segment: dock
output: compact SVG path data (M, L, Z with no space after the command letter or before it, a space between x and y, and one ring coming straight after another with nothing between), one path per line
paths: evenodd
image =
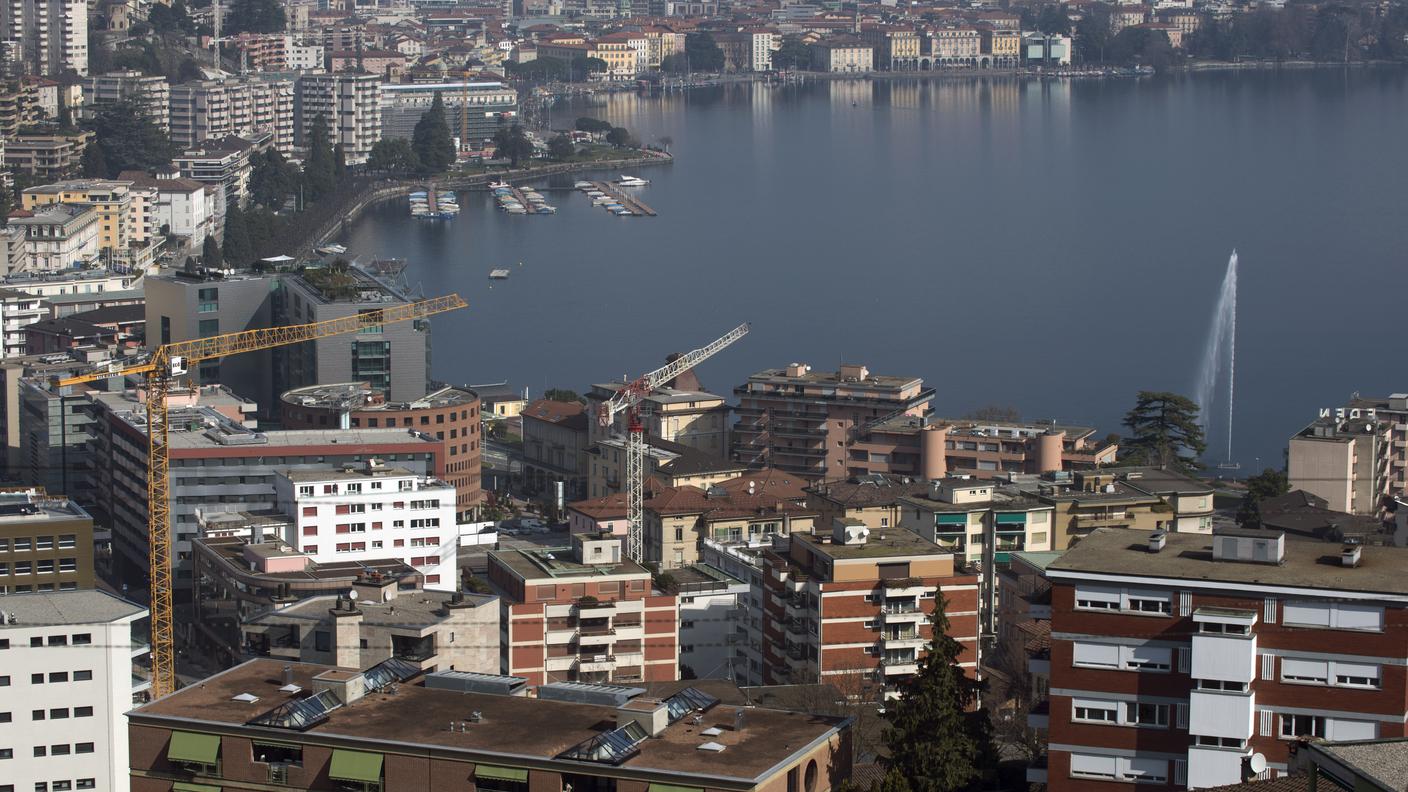
M656 212L652 208L608 182L596 181L592 183L596 189L613 198L632 212L631 216L656 216Z

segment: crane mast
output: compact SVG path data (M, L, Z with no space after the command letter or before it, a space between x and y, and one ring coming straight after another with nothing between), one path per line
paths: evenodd
M151 629L152 693L155 699L176 690L172 586L168 409L166 400L174 380L200 361L284 346L352 332L384 324L426 317L467 306L456 293L446 296L383 308L320 322L256 329L166 344L156 348L146 360L127 364L116 364L82 374L52 381L56 388L134 375L144 377L148 426L148 525Z
M684 354L662 367L624 384L611 398L601 404L598 411L598 422L603 427L610 426L619 414L626 411L628 418L626 469L625 473L627 494L627 556L637 563L643 562L644 427L641 421L639 405L650 393L731 345L749 332L750 324L745 322L707 345Z

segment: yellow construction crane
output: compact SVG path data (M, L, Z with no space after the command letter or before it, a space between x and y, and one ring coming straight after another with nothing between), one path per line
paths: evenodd
M466 303L456 294L362 312L350 316L312 323L243 331L167 344L157 347L146 360L129 364L117 363L91 372L53 381L55 386L63 387L113 378L140 375L145 379L149 442L148 475L149 602L151 621L152 695L157 698L176 690L173 626L170 503L167 397L173 380L201 361L284 346L354 332L391 323L417 319L465 307Z

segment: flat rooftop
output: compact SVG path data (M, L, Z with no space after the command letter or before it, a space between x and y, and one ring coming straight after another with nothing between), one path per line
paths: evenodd
M788 375L787 368L763 369L749 376L749 383L757 382L783 384L842 384L853 387L866 387L890 389L902 389L908 386L919 386L922 382L922 377L907 377L870 374L863 380L843 379L838 371L814 371L809 369L803 374L794 376Z
M239 537L197 537L192 540L195 546L203 546L218 558L244 575L266 579L272 582L322 581L331 585L344 581L348 586L359 578L370 577L374 572L389 580L398 580L416 575L416 570L402 561L390 558L377 560L345 561L323 563L309 562L303 570L284 572L251 572L243 555L247 542ZM273 555L277 553L296 554L283 542L267 541L253 547L264 548L280 548L276 551L257 551L262 555Z
M468 405L477 400L477 394L465 389L450 387L441 388L419 399L409 402L387 401L381 392L373 390L364 382L350 382L303 387L285 392L280 398L284 403L306 407L348 409L356 411L402 411Z
M62 592L10 594L0 600L0 609L14 617L12 623L0 625L0 630L29 628L47 626L109 623L126 618L146 616L146 608L100 590L79 590Z
M241 664L133 711L129 716L137 723L155 723L179 730L185 724L220 724L227 733L231 725L243 733L316 744L321 738L334 738L342 746L357 742L362 750L391 753L432 749L466 754L465 759L512 765L562 761L562 768L583 772L583 763L556 759L562 752L616 727L615 707L521 697L429 689L414 683L400 685L396 694L374 693L330 712L326 720L302 733L245 724L294 698L280 691L282 669L289 665L295 684L305 690L313 689L313 677L331 669L326 666L260 658ZM760 708L743 708L721 703L706 711L697 727L688 716L677 721L655 738L641 741L638 752L617 766L625 771L650 771L751 783L807 748L827 738L846 725L847 719ZM449 731L445 724L462 720L472 711L483 717L464 731ZM709 739L726 747L721 755L697 748ZM232 699L245 692L260 699L249 705ZM735 730L735 715L743 711L743 728ZM719 735L705 737L701 731L717 727ZM600 765L601 774L610 774L610 765Z
M894 527L880 530L872 530L867 540L861 544L848 545L822 540L830 537L805 534L792 534L792 541L801 541L815 547L821 554L836 560L844 560L925 555L949 555L952 551L946 550L908 530Z
M421 629L443 623L449 616L444 609L454 596L452 592L418 590L398 593L394 599L384 602L362 600L355 603L362 616L362 625L409 629ZM337 605L337 595L322 595L308 598L288 606L263 613L247 621L251 625L279 625L294 621L322 622L329 619L329 611ZM496 602L497 595L464 594L464 605L476 607Z
M1359 567L1342 567L1340 543L1295 540L1287 536L1283 564L1276 565L1213 559L1211 534L1167 533L1165 547L1158 554L1148 552L1148 533L1108 527L1092 532L1046 568L1048 575L1060 577L1061 573L1125 575L1226 583L1233 586L1250 584L1402 595L1408 595L1408 578L1402 571L1408 568L1408 548L1364 545Z
M49 496L37 490L27 489L14 491L0 492L0 529L12 524L31 524L48 521L62 520L91 519L89 514L81 507L67 498Z
M502 564L526 580L617 575L649 575L649 571L639 564L625 558L617 564L584 564L576 561L573 547L557 547L537 550L516 549L493 551L489 554Z

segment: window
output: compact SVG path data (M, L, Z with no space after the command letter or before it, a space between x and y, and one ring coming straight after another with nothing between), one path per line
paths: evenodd
M1303 601L1286 601L1282 615L1282 624L1289 626L1344 630L1373 631L1382 631L1384 616L1383 607L1356 603Z
M34 746L33 751L33 757L43 757L47 756L47 746Z
M93 714L93 706L80 706L74 708L73 713L74 717L91 717Z
M44 673L32 673L31 676L31 684L44 684Z
M1380 683L1380 666L1372 664L1318 660L1312 660L1284 657L1281 664L1283 681L1304 684L1329 685L1347 687L1378 688Z
M1335 686L1378 688L1380 683L1380 669L1379 665L1342 662L1331 663Z
M70 712L69 708L51 708L49 711L49 717L52 719L68 719Z
M75 753L81 754L92 753L95 751L94 743L90 742L81 742L74 745Z
M67 534L65 535L60 535L58 539L58 547L61 549L72 549L76 547L76 535L72 534Z
M1088 778L1112 780L1117 778L1119 761L1117 757L1089 755L1072 753L1070 757L1070 775L1075 778Z
M45 720L46 716L45 710L41 709L32 710L31 719L36 721L40 721Z
M1167 647L1145 646L1124 646L1113 644L1098 644L1078 641L1074 645L1073 665L1079 667L1087 667L1139 671L1168 672L1172 668L1172 649Z
M1118 706L1117 702L1092 700L1073 699L1073 720L1080 722L1093 723L1108 723L1113 724L1118 722Z
M1169 615L1171 611L1171 595L1167 592L1140 590L1129 590L1109 587L1089 586L1078 586L1076 592L1076 609L1119 611L1160 615Z
M92 636L88 633L83 633L79 634L74 634L71 639L73 645L90 645L92 642Z
M50 683L63 682L69 682L69 676L68 672L50 672L48 676L48 680Z
M205 319L198 322L198 337L207 337L219 335L220 331L218 319Z
M1166 728L1169 724L1169 705L1134 702L1125 702L1125 718L1123 722L1131 725Z
M39 536L35 538L35 550L52 550L54 543L54 536Z
M1281 737L1293 739L1301 736L1326 737L1326 719L1322 716L1282 714L1281 719Z
M92 678L92 670L78 670L73 673L73 681L90 681Z
M1329 684L1329 661L1304 660L1286 657L1282 659L1282 681L1313 684Z
M1247 688L1247 683L1219 680L1199 680L1198 689L1208 691L1239 692L1245 692Z
M57 744L50 747L50 752L52 756L70 755L71 750L70 744Z
M85 779L78 779L76 782L76 789L96 789L95 779L91 778L87 778Z
M9 686L11 683L10 676L6 675L0 675L0 687Z
M327 652L331 651L331 637L328 631L319 630L315 632L315 650L319 652Z

